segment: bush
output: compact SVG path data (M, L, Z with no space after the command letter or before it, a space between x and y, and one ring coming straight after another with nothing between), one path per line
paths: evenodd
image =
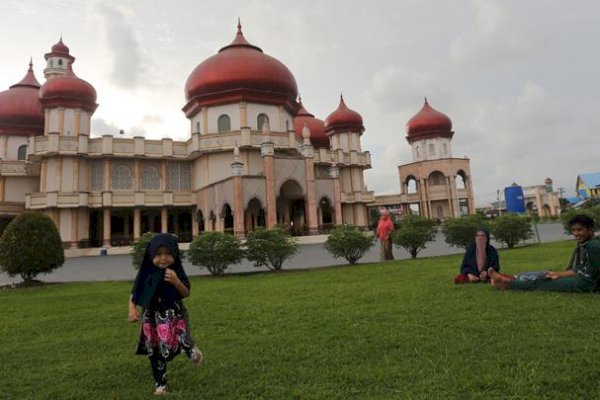
M62 266L65 260L64 251L59 232L51 218L41 213L26 213L18 216L11 221L0 238L0 269L6 272L11 277L19 274L26 283L32 282L39 273L49 273Z
M232 235L220 232L213 231L204 233L198 236L192 241L187 257L192 264L201 267L206 267L212 275L219 275L223 274L229 265L239 263L245 255L242 249L240 240L236 237Z
M531 225L531 218L514 214L504 214L496 218L491 225L491 233L498 242L505 243L508 248L512 248L521 241L524 241L533 237L533 233Z
M332 229L323 247L335 258L344 258L352 265L356 264L359 259L363 257L366 252L374 245L374 237L368 236L357 228L350 226L345 225L341 226L338 226Z
M476 214L474 215L470 215L458 218L451 218L445 221L442 226L442 232L445 237L446 243L452 246L465 248L474 240L478 227L487 227L487 222L483 216Z
M143 258L148 244L157 233L155 232L147 232L142 234L139 241L132 246L132 250L130 254L132 257L132 265L137 269L139 269L143 261ZM179 250L179 257L182 262L185 260L185 253Z
M426 243L433 241L437 232L437 224L435 220L417 215L412 215L408 214L401 221L400 226L392 235L392 239L395 245L402 247L410 253L412 258L416 258L419 251L426 248Z
M568 225L569 220L573 217L577 215L584 215L589 217L593 219L595 223L595 230L600 229L600 206L596 207L573 209L571 209L561 214L560 219L563 224L563 228L566 233L570 234L570 228Z
M246 258L254 263L254 267L259 267L264 266L271 270L281 270L283 262L291 257L299 251L299 246L296 240L280 228L264 229L266 228L258 228L248 234L246 242Z
M132 255L132 265L137 269L139 269L142 263L145 252L148 244L151 240L156 234L155 232L147 232L142 234L139 241L132 246L131 257Z

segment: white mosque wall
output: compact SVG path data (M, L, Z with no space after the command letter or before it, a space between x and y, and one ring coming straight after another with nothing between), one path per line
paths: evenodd
M6 140L4 147L0 142L0 157L3 160L17 160L18 156L18 150L20 146L24 145L28 145L28 140L26 137L18 136L3 136L0 140Z
M451 138L433 138L431 139L425 139L413 142L411 143L413 161L418 161L431 160L443 158L452 158Z
M71 241L72 217L70 209L60 209L59 218L60 222L59 225L59 230L61 238L63 242Z
M211 184L215 182L219 181L231 176L231 164L233 161L233 152L227 152L225 153L217 153L208 155L208 165L210 166L208 169L208 182L205 184Z
M63 158L62 161L61 176L60 178L61 182L60 191L65 192L69 192L74 191L73 186L73 158Z
M38 177L16 177L6 176L5 179L5 187L4 194L6 202L16 202L25 203L25 195L28 193L37 192L39 189L39 182Z
M247 158L247 162L245 162L247 170L247 175L257 175L263 172L263 160L259 151L252 151L245 153Z
M238 103L212 107L208 108L207 112L208 132L202 132L202 134L211 133L218 133L218 119L221 115L225 114L229 116L230 120L230 126L231 130L239 130L241 122L240 121L240 109Z

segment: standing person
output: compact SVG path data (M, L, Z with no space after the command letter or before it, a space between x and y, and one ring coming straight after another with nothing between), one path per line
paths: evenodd
M498 272L500 268L499 257L497 250L490 244L490 237L488 229L480 226L477 231L473 242L467 248L461 266L459 275L455 277L454 281L456 284L465 283L471 283L486 282L489 280L488 275L488 268Z
M376 231L376 236L380 242L380 257L381 261L393 260L394 258L392 250L392 238L391 234L394 228L393 222L387 209L382 209L380 215Z
M129 303L129 322L135 322L141 319L141 327L136 354L148 355L150 362L155 383L155 395L167 394L167 362L171 360L183 350L194 363L198 365L202 362L203 356L200 350L196 347L190 334L186 308L183 304L182 299L190 295L190 283L181 263L176 239L171 234L157 234L151 240L148 245L141 265L131 292ZM137 306L141 307L141 318L138 312Z
M594 219L584 215L576 215L569 220L568 225L577 242L577 246L574 250L566 270L562 271L546 271L543 276L536 279L519 279L519 275L512 277L507 277L489 270L489 274L492 281L492 285L500 289L556 291L561 292L591 292L595 290L600 276L600 240L594 236Z

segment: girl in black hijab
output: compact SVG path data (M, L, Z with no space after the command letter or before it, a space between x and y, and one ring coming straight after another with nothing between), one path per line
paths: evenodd
M462 263L459 275L455 277L455 283L470 283L489 282L488 272L488 268L491 268L498 272L500 268L499 258L497 250L490 244L490 235L488 229L484 227L478 228L473 242L466 248L466 252Z
M167 394L166 363L171 360L183 350L194 363L199 365L203 357L199 349L195 346L190 334L187 312L183 304L182 299L190 295L190 283L181 263L178 246L176 240L172 235L161 233L154 236L148 244L144 257L133 286L129 303L129 322L135 322L141 319L141 328L137 350L137 354L149 355L155 383L155 394ZM142 307L141 318L138 312L137 306Z

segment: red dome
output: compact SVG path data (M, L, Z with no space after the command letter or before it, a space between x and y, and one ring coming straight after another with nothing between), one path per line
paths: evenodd
M427 138L452 136L452 122L450 118L444 114L432 108L425 97L424 105L421 110L406 123L407 138L409 141Z
M364 131L363 121L360 114L348 108L345 103L342 96L340 96L340 102L338 108L325 119L325 130L328 135L336 131L357 131L361 133Z
M61 36L58 43L54 44L51 48L51 52L45 54L45 59L47 60L51 57L65 57L69 59L71 64L72 63L74 62L75 58L69 54L69 48L62 42L62 38Z
M20 82L11 86L7 91L0 92L0 134L20 135L43 134L44 124L44 115L39 98L39 93L40 85L35 77L30 62L28 72Z
M294 129L297 137L301 140L303 140L302 131L305 124L307 125L310 130L310 138L311 144L315 147L321 147L330 148L330 142L328 138L325 134L324 123L323 121L314 117L314 115L307 111L302 104L301 99L299 102L300 109L297 115L294 119Z
M190 75L185 86L186 100L195 99L202 103L212 103L238 99L241 95L245 100L263 100L268 103L285 104L292 110L296 111L297 86L295 78L286 66L276 59L263 53L260 48L247 42L242 33L240 24L238 22L238 31L232 43L220 49L218 53L199 64Z
M79 107L87 111L92 112L96 109L96 92L93 86L86 81L79 78L74 74L70 65L63 76L59 76L48 80L40 89L40 98L44 107L60 106Z

